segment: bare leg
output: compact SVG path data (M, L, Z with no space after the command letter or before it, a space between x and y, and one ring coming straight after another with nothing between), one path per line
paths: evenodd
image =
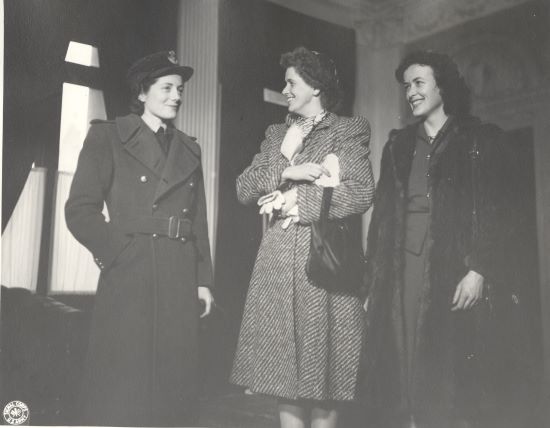
M337 426L339 413L337 409L333 408L331 409L315 407L312 410L312 415L311 428L336 428Z
M278 407L280 419L281 428L306 428L306 424L308 420L308 410L298 404L298 402L292 404L287 401L284 402L279 402Z

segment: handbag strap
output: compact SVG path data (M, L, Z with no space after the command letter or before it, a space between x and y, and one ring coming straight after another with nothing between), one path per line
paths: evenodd
M323 225L328 221L328 216L331 202L333 193L333 187L324 187L323 190L323 194L321 206L320 220L320 224Z
M320 220L319 222L321 226L325 225L328 220L328 216L334 188L332 187L323 187L323 193L321 205ZM337 136L333 139L332 150L334 151L336 147L337 143Z

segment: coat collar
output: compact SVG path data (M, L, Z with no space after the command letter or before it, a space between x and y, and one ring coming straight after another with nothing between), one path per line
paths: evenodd
M194 139L181 132L175 130L172 136L169 153L166 158L158 144L150 144L156 137L152 131L143 121L140 117L134 114L115 119L118 133L125 150L156 174L161 180L156 192L155 199L159 199L173 187L187 179L200 165L200 150Z
M394 130L390 135L389 148L395 174L399 181L404 184L408 182L408 178L410 174L416 141L417 126L419 126L420 122L418 122L403 129L396 132Z
M398 131L392 131L389 143L396 175L399 180L404 184L408 182L412 164L416 142L418 127L422 125L422 121L418 121ZM446 138L449 138L449 145L462 144L462 140L476 127L480 124L480 120L472 115L460 118L455 117L449 125L444 131Z
M151 144L156 138L153 132L143 121L139 116L132 114L116 119L117 130L124 148L128 152L153 172L159 177L162 175L165 161L165 157L161 149L158 144Z
M337 121L338 117L335 113L327 112L327 113L320 123L317 124L307 138L315 137L315 133L319 130L325 129L330 127ZM273 125L268 129L272 130L271 138L282 141L288 128L287 123L278 123ZM280 146L276 147L274 145L274 150L279 151Z
M323 119L314 129L318 130L330 127L336 120L337 119L337 115L336 114L331 112L327 112L327 113Z
M320 129L326 128L333 124L336 119L337 119L337 115L336 114L329 111L327 111L324 115L324 116L314 127L315 130ZM289 119L290 114L288 115L287 116L287 120L280 126L288 128L292 122L292 119ZM297 117L299 116L295 116L293 117Z
M166 164L162 173L161 180L155 195L155 200L159 199L174 187L188 179L200 165L200 150L197 144L192 138L180 132L175 132L172 137L169 151L167 157Z
M140 131L144 124L144 123L140 117L134 114L130 114L122 117L117 117L115 121L117 128L118 133L121 140L123 144L127 143L138 131Z

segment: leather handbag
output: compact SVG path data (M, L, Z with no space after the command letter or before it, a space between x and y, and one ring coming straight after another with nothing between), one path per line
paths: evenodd
M325 187L323 191L320 219L311 224L311 240L309 256L306 267L306 273L315 286L334 292L340 291L356 294L362 285L363 269L363 256L360 229L360 216L350 216L343 219L328 219L328 213L332 199L333 187Z

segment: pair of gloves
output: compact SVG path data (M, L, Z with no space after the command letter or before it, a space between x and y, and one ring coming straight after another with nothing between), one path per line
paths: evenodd
M335 187L340 183L339 176L340 170L338 157L332 153L326 156L322 164L330 173L330 176L323 174L312 183L322 187ZM275 191L263 196L257 202L260 207L259 214L261 215L268 214L270 221L274 213L280 213L286 202L284 195L279 189ZM299 222L299 210L298 205L294 205L286 214L285 218L282 224L282 229L287 229L290 224Z
M267 195L263 196L258 200L258 204L260 207L259 214L262 215L267 214L270 221L275 211L276 212L281 212L283 206L286 202L284 195L279 189ZM282 225L282 229L287 229L290 224L299 222L299 214L298 205L294 205L286 214L285 218Z

